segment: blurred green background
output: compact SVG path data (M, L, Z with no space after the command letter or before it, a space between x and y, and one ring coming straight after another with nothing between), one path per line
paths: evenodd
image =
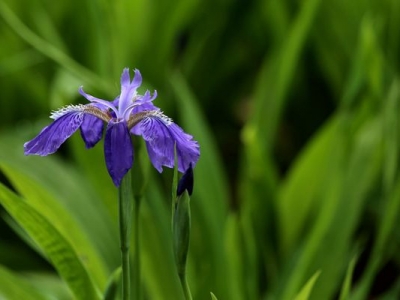
M88 290L104 291L108 278L119 264L116 191L104 166L102 143L87 151L78 133L66 142L57 154L45 157L23 157L23 143L32 138L49 122L50 111L71 103L86 103L77 91L82 84L89 93L108 100L119 94L119 78L124 67L138 68L144 77L144 89L159 91L155 103L200 142L201 158L195 169L195 185L192 200L192 229L188 276L194 299L210 299L210 291L220 299L400 299L400 179L399 175L400 57L400 0L302 0L207 1L189 0L163 1L84 0L58 1L43 0L23 1L2 0L0 4L0 185L1 220L0 247L0 299L91 299ZM161 176L152 168L141 211L143 281L144 299L183 299L173 262L170 228L170 191L172 171L166 169ZM138 161L149 163L145 155Z

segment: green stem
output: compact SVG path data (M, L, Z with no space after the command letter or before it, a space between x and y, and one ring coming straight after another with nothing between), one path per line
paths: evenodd
M139 300L141 299L141 275L140 252L140 238L139 215L141 199L142 197L137 195L135 196L134 217L134 262L135 268L133 269L134 291L134 296L136 296L132 299Z
M129 251L132 219L133 198L132 194L131 177L131 172L129 171L124 177L119 188L119 215L120 237L121 254L122 262L122 300L130 300L130 278L129 255Z

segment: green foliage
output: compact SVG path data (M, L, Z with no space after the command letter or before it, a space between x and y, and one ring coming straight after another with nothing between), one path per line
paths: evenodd
M0 113L0 199L3 230L0 239L0 299L118 299L120 255L119 249L117 192L105 168L102 143L87 151L78 133L68 140L58 153L48 157L23 157L23 143L34 137L50 120L45 118L51 111L69 103L85 103L76 91L81 84L89 92L111 100L119 93L119 77L123 67L138 68L142 72L145 88L159 91L156 103L200 143L201 157L194 170L194 192L191 198L191 225L187 278L194 299L251 299L285 300L300 299L399 299L400 282L390 274L400 272L398 221L400 213L399 139L400 129L400 32L400 2L395 0L267 1L187 1L76 1L6 1L0 1ZM160 175L150 166L143 143L136 141L135 165L143 181L133 180L134 194L142 197L139 218L143 299L184 299L174 260L171 226L171 192L174 199L178 177L169 169Z
M311 291L320 274L320 272L318 272L312 276L303 288L297 295L294 299L297 300L305 300L309 299L309 295L311 294Z
M15 220L26 230L29 235L43 250L46 256L49 258L60 275L66 282L69 286L77 299L100 299L99 294L87 270L84 266L78 254L68 242L52 224L41 214L33 207L10 191L1 184L0 193L1 203ZM94 272L92 275L96 275Z

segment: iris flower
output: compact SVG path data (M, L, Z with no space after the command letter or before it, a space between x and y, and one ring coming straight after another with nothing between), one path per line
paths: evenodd
M115 185L119 186L123 177L131 168L133 164L134 152L130 134L141 135L145 141L151 163L161 173L164 166L173 168L175 160L175 146L178 160L178 170L183 173L188 169L190 165L194 166L198 160L200 155L199 146L192 136L186 133L159 109L152 102L157 96L156 90L152 96L148 90L141 96L137 91L143 81L139 70L135 70L133 80L130 79L129 68L124 68L121 78L121 93L113 102L96 98L84 92L81 86L79 93L91 102L87 104L69 105L53 112L50 117L55 120L40 132L35 138L24 144L25 155L35 155L46 156L57 151L61 144L79 129L87 149L95 146L103 136L104 123L107 123L104 144L105 161L109 173Z

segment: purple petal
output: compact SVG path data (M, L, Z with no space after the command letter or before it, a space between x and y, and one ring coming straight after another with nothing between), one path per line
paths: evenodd
M24 144L24 151L25 155L36 155L45 156L54 153L61 145L67 139L80 127L83 121L84 113L81 111L75 112L69 112L61 116L48 126L43 129L35 138L28 142Z
M79 92L84 97L91 102L99 105L95 105L101 109L105 109L109 108L117 114L118 114L118 111L112 102L105 100L97 98L91 95L86 93L83 91L83 87L80 87Z
M118 107L119 105L119 101L120 95L118 95L112 102L113 106Z
M124 114L125 110L132 104L135 96L136 96L137 92L137 88L141 85L142 81L142 78L139 70L136 69L134 70L135 74L133 79L130 83L129 69L125 68L121 76L121 92L119 102L119 106L118 108L120 117Z
M138 130L146 141L147 148L150 159L154 167L160 172L162 172L162 165L173 169L174 165L174 146L176 143L176 148L178 160L178 170L183 173L189 168L190 164L194 167L198 160L200 155L199 146L197 142L193 140L192 136L186 133L177 125L173 123L166 123L163 119L156 117L147 117L140 122L137 126L141 126Z
M127 126L126 122L114 122L112 119L108 124L105 137L104 148L106 164L109 173L114 183L118 187L120 184L122 179L127 172L131 169L133 162L133 149L129 132Z
M124 68L122 73L120 82L121 84L121 92L126 91L129 89L130 85L130 79L129 68Z
M150 92L147 90L143 96L138 96L136 101L139 103L143 103L152 102L157 96L157 91L155 90L153 94L153 96L151 96Z
M131 113L133 115L143 111L158 111L161 109L155 106L154 106L152 102L147 102L135 107L134 107ZM131 134L140 135L142 135L142 127L139 123L130 130Z
M136 88L140 87L140 86L142 83L142 77L140 71L137 69L135 69L134 72L134 77L131 84L131 88Z
M136 114L143 111L159 111L160 109L151 102L148 102L144 103L134 107L131 113L132 114Z
M83 119L83 122L80 128L81 135L85 143L87 149L91 148L97 144L102 137L103 131L103 121L100 119L92 115L88 114L86 114Z
M194 182L192 165L190 164L188 169L185 172L179 181L177 187L177 196L179 196L183 194L185 190L188 192L189 196L191 196L193 192L193 188Z

